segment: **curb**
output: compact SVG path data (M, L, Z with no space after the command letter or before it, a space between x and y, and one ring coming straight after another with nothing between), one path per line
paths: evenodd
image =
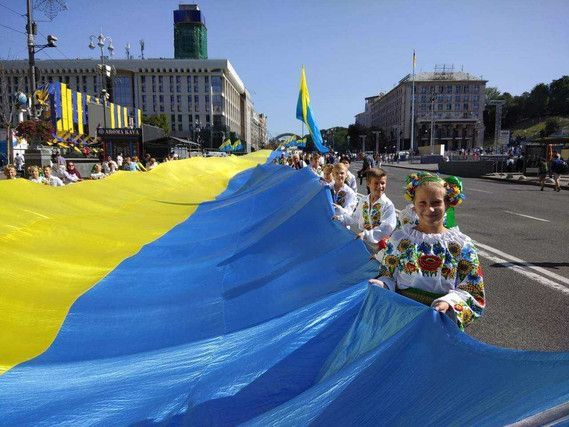
M438 173L438 164L436 169L421 167L421 164L417 164L416 166L398 165L388 164L384 164L380 167L390 167L409 170L425 171Z

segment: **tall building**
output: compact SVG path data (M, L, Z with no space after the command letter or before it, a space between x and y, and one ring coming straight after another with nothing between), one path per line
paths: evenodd
M451 66L436 67L434 72L422 72L415 75L414 147L430 146L431 128L434 128L434 144L444 144L447 150L482 146L484 133L483 114L485 106L485 90L486 80L465 72L455 72ZM366 110L356 116L356 121L362 124L367 123L372 127L377 127L382 129L391 147L397 147L401 150L409 150L411 142L412 104L412 75L407 75L389 92L366 98Z
M197 4L180 4L178 10L173 11L174 21L174 57L177 59L208 59L207 38L207 29L204 16Z
M259 120L251 97L244 84L228 60L154 59L118 60L112 59L107 62L113 69L111 92L113 102L131 108L140 108L145 115L165 114L169 120L173 136L196 140L196 130L213 129L212 141L201 141L205 147L217 147L224 135L233 132L246 143L247 151L263 143L259 139L266 135L266 118ZM75 60L37 60L38 84L57 81L66 83L70 89L98 97L101 90L101 76L97 66L99 60L79 59ZM0 88L5 87L7 93L0 93L0 107L3 99L20 90L28 93L27 61L23 60L2 61L0 77Z

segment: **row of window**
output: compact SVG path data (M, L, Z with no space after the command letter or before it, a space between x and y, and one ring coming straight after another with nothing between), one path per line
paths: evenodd
M420 91L421 94L430 93L438 93L440 94L445 93L450 94L454 93L458 94L465 93L478 93L480 87L476 84L460 84L454 85L451 84L447 85L433 85L427 86L425 85L421 86Z
M477 95L469 95L454 95L454 102L469 101L478 102L481 96ZM439 102L453 102L453 95L436 95L435 100ZM421 95L420 100L422 102L431 102L431 96L425 95Z
M198 77L200 76L185 76L185 79L181 76L167 76L168 78L169 89L171 93L175 92L179 93L185 89L184 92L200 92L200 86L199 81L202 80L201 92L210 92L210 90L216 93L222 92L222 81L221 76L208 76ZM163 92L164 86L165 76L148 76L140 76L141 90L143 93L147 91L147 86L150 82L151 86L152 92Z
M194 112L200 112L200 95L188 95L187 98L187 110L191 110L193 104ZM182 95L170 95L170 110L175 111L182 112ZM162 113L164 110L165 95L152 95L152 108L154 112L158 108ZM213 103L212 107L214 112L221 112L223 103L222 96L220 95L213 95ZM148 102L149 99L147 95L143 94L142 97L142 109L147 110L150 106ZM204 104L206 109L210 109L210 95L203 95Z
M171 128L174 132L175 130L182 131L183 129L183 115L181 114L176 115L172 113L170 122L171 124ZM195 125L196 127L201 125L199 115L194 116L190 114L188 117L189 129L193 129ZM208 114L205 115L206 125L211 124L211 116Z

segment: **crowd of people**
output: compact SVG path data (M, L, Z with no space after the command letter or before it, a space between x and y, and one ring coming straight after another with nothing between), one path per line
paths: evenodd
M461 204L464 197L462 182L456 177L445 178L426 172L413 173L406 178L405 197L410 203L397 214L394 204L386 195L388 177L385 171L374 164L373 159L367 159L358 174L365 179L369 194L358 197L356 178L349 169L350 159L346 156L333 163L316 153L302 155L295 153L288 157L282 156L274 162L296 169L309 169L330 192L335 213L333 219L340 222L361 239L381 264L376 278L370 279L371 285L388 289L430 306L454 320L461 329L483 314L485 306L484 283L476 248L471 239L460 231L454 222L454 209Z
M156 159L149 154L145 155L142 161L136 156L124 156L120 152L114 160L111 156L101 157L98 162L93 165L88 176L83 176L78 170L74 161L65 159L59 151L52 154L50 165L41 167L33 165L24 168L25 162L23 155L18 153L15 157L14 164L9 164L3 168L6 179L15 179L26 176L32 182L52 186L62 186L79 182L86 179L95 180L102 179L114 173L119 170L144 172L152 170L159 165ZM178 156L173 153L166 156L163 161L165 162L179 159Z

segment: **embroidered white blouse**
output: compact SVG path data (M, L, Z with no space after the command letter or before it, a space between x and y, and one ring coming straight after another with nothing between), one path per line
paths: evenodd
M336 204L340 206L340 207L335 208L335 216L341 217L352 214L357 203L357 199L356 194L350 187L345 184L344 183L340 189L337 192L334 186L331 186L333 201Z
M382 259L378 278L391 290L398 291L420 302L425 295L431 296L432 306L441 301L447 302L451 308L447 313L456 321L461 329L473 320L481 315L485 306L485 298L483 278L477 254L477 249L470 238L462 233L457 226L440 234L426 234L416 230L414 224L406 224L395 231L389 240Z
M397 223L397 218L395 208L390 199L383 193L372 205L370 200L371 195L362 198L357 205L356 209L352 215L340 218L342 222L356 233L363 232L363 238L365 242L377 247L377 243L381 240L389 237L395 228Z

